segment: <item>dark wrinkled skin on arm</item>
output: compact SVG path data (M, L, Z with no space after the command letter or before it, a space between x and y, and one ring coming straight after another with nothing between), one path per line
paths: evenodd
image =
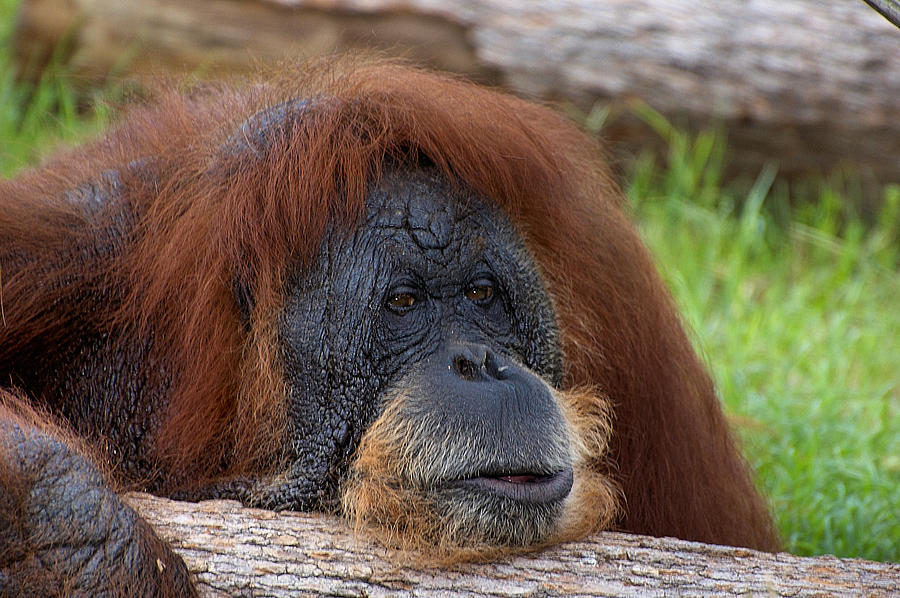
M5 421L0 426L0 452L9 466L0 476L7 490L14 481L16 492L4 492L0 509L0 596L52 595L130 596L196 596L184 563L131 508L124 504L106 482L93 463L47 432Z

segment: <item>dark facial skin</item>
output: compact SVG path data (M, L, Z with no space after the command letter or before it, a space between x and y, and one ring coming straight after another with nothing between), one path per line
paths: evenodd
M565 497L571 484L571 459L563 420L547 385L561 382L561 361L554 315L536 268L510 223L497 208L451 186L429 171L397 172L388 173L370 197L366 219L353 233L333 231L323 242L316 270L295 278L282 318L284 372L288 380L293 464L287 481L255 487L251 501L274 508L333 509L339 497L339 484L363 432L383 411L386 401L398 388L411 389L416 398L404 416L421 421L421 442L444 447L438 454L422 450L417 483L451 494L489 495L508 502L555 503ZM510 479L531 485L504 481L499 476L519 476Z
M353 231L331 230L323 240L314 270L296 273L290 280L280 326L283 365L288 389L289 426L288 471L273 479L236 480L215 485L189 498L232 497L251 505L277 509L337 511L341 486L364 432L397 396L404 396L397 423L415 430L404 450L411 456L404 483L427 495L442 517L475 519L467 525L483 541L508 544L529 544L547 535L572 485L572 453L566 426L550 387L560 386L562 368L555 314L535 265L511 223L496 206L447 183L432 170L390 170L369 196L365 220ZM516 534L494 532L516 528Z

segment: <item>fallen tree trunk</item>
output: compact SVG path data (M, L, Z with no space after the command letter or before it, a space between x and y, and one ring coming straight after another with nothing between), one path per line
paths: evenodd
M15 47L21 64L35 64L70 33L70 60L76 71L107 71L119 63L136 72L173 68L200 72L246 69L256 61L301 57L362 47L388 48L446 70L455 71L538 98L572 102L586 109L595 102L640 98L671 119L693 126L723 124L739 160L751 168L774 158L786 172L825 170L846 162L886 180L900 181L900 32L860 0L757 0L734 2L710 0L572 0L562 3L523 2L516 0L76 0L23 0ZM654 136L647 127L628 116L614 120L604 134L642 145Z
M829 557L807 558L742 549L606 532L584 541L566 544L543 552L487 563L461 565L448 568L417 568L387 550L353 534L344 521L325 515L274 512L244 508L234 501L210 501L192 505L134 493L127 500L184 557L204 596L262 595L275 597L305 595L374 596L459 596L468 595L509 596L642 596L668 594L715 595L839 596L844 595L889 596L900 592L900 565Z

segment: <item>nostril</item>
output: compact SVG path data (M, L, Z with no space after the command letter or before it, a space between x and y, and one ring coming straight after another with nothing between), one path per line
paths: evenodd
M476 381L480 376L480 366L463 356L457 356L453 361L453 368L457 375L464 380L469 381Z
M508 380L513 374L513 370L511 364L496 356L491 350L486 347L472 346L474 347L462 347L451 352L450 370L456 374L459 378L467 382Z
M509 366L500 364L497 359L491 351L487 351L484 360L484 367L489 377L498 380L506 380L509 376L508 369L509 371Z

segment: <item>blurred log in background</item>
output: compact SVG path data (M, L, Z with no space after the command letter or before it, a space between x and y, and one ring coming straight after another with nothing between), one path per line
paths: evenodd
M252 68L253 64L373 47L538 99L564 103L585 111L596 105L612 106L603 134L628 152L659 141L624 105L641 99L677 124L692 129L714 125L726 129L736 169L754 174L763 162L774 159L784 174L821 173L847 165L872 182L900 182L900 32L860 0L750 0L730 3L711 0L576 0L538 3L513 0L152 0L23 0L13 46L22 69L42 64L65 39L63 58L77 76L100 77L114 69L137 76L174 70L209 75Z

